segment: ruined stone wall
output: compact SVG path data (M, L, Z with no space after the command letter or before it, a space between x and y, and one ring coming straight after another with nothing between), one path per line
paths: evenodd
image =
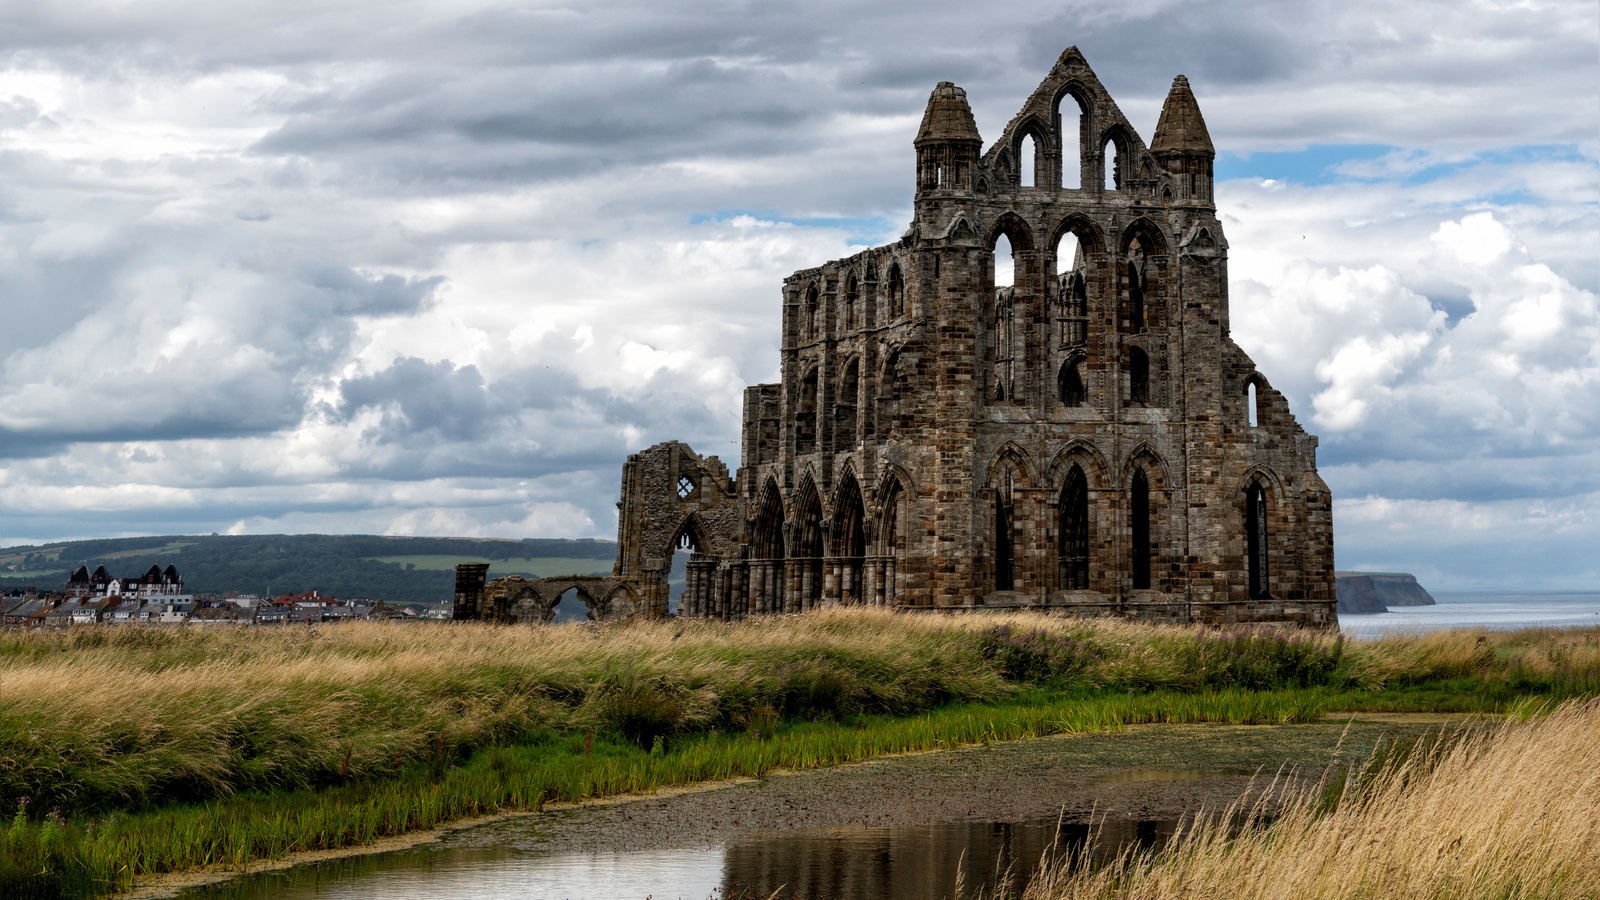
M1316 439L1300 428L1283 398L1228 336L1227 242L1213 204L1211 142L1187 80L1175 80L1150 146L1136 133L1075 48L1068 50L986 151L961 89L944 82L935 89L918 133L915 218L900 241L796 272L781 285L782 381L745 392L742 467L734 480L720 463L673 441L631 456L624 468L615 577L638 595L641 609L664 613L672 551L681 544L693 550L680 613L733 619L840 603L925 608L1042 607L1078 614L1221 623L1267 621L1323 626L1334 623L1331 498L1315 467ZM997 287L994 250L1003 235L1014 251L1014 285Z

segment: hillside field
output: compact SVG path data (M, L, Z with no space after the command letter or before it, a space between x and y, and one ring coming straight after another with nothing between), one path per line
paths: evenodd
M616 546L610 541L543 539L512 540L351 535L211 535L207 536L160 536L65 542L0 549L0 587L32 587L57 591L79 565L104 566L113 576L138 576L153 566L176 566L191 594L233 592L278 595L314 590L336 597L382 599L392 604L429 605L447 602L453 594L455 563L490 562L490 577L515 574L536 575L610 573Z

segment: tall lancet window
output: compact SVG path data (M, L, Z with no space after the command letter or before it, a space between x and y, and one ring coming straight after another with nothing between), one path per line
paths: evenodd
M1059 590L1088 590L1089 547L1088 492L1085 474L1079 465L1074 464L1068 473L1059 504L1058 552L1059 568Z
M1252 482L1245 492L1249 593L1251 598L1262 599L1270 597L1268 560L1269 552L1267 503L1265 493L1259 482Z
M1150 392L1149 361L1148 356L1140 347L1132 347L1129 351L1129 374L1130 398L1133 403L1145 404L1150 402Z
M995 580L995 589L1001 591L1013 591L1015 582L1013 558L1014 552L1012 494L1012 477L1007 466L996 487L994 518L995 530L994 562Z
M1082 406L1087 400L1086 390L1077 360L1070 360L1063 364L1058 374L1057 384L1059 397L1063 405L1070 407Z
M1147 477L1142 469L1136 469L1132 480L1130 504L1132 582L1134 589L1149 589L1152 583L1151 572L1150 495Z
M1126 265L1126 274L1129 305L1128 327L1132 333L1142 333L1149 327L1146 298L1148 287L1148 268L1147 255L1141 241L1136 238L1129 248L1129 259Z

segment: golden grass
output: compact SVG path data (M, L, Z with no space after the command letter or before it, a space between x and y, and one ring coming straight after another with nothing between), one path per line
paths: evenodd
M1117 898L1121 900L1331 900L1335 898L1600 898L1600 705L1568 703L1552 713L1467 734L1429 751L1419 751L1365 779L1351 779L1336 810L1320 813L1316 794L1290 797L1270 825L1247 827L1241 834L1229 823L1258 814L1260 809L1232 809L1203 821L1160 851L1126 855L1114 864L1095 868L1082 856L1058 861L1041 872L1024 893L1025 900Z
M677 734L783 718L917 712L948 702L996 701L1021 687L996 663L981 657L974 639L1001 625L1073 640L1079 654L1071 688L1088 691L1258 687L1219 671L1231 646L1213 630L1105 620L1072 620L1030 613L942 616L847 608L731 625L679 620L538 628L460 623L356 623L324 628L74 628L58 634L6 633L0 639L0 802L26 795L67 810L112 809L171 799L205 799L253 788L300 788L388 774L403 761L482 746L543 728L567 731L618 727L624 716L657 717L659 730ZM1591 692L1600 675L1600 629L1525 635L1459 631L1341 646L1336 686L1368 688L1465 676L1519 677L1535 688L1569 678L1569 695ZM1301 633L1273 639L1330 652L1337 636Z

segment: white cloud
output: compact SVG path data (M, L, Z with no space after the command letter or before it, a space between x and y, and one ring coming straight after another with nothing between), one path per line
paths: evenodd
M242 529L576 536L613 534L617 467L626 452L671 437L732 460L742 386L776 376L779 280L790 272L896 238L909 215L912 132L934 81L963 83L991 139L1063 47L1076 42L1146 137L1173 74L1189 75L1220 149L1238 153L1358 141L1392 148L1335 166L1342 180L1308 187L1292 177L1223 184L1219 196L1232 248L1233 332L1322 441L1325 469L1339 496L1399 504L1555 503L1592 494L1600 387L1595 291L1599 289L1594 4L1304 3L1287 19L1273 5L1014 3L975 24L967 4L772 6L733 12L690 4L607 4L548 9L450 3L15 5L0 12L0 302L9 338L0 348L0 537ZM1364 553L1378 522L1350 512L1339 546Z

